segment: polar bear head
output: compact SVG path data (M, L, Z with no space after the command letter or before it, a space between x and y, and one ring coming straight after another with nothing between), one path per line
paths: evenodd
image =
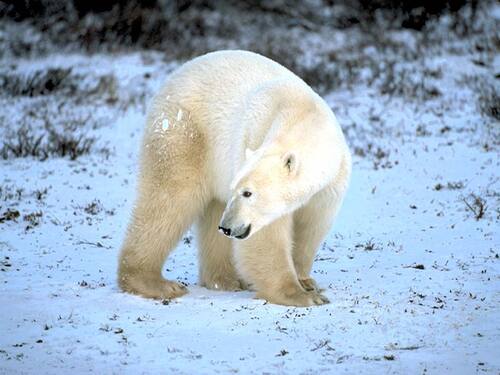
M305 202L310 196L309 192L300 188L301 184L297 182L301 177L301 161L299 155L293 150L284 150L273 148L261 149L254 152L247 149L245 162L231 184L231 197L227 204L220 223L219 230L228 237L239 239L246 239L274 220L294 210Z

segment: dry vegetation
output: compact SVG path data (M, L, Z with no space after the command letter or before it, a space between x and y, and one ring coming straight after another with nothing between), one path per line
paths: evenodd
M185 59L213 50L224 48L245 48L264 54L290 68L322 94L363 85L378 92L386 98L402 98L411 105L434 100L442 95L439 83L443 75L441 68L428 65L426 57L431 52L448 50L461 53L450 40L463 36L470 40L470 47L482 56L473 61L478 65L492 64L486 56L500 46L497 33L490 25L481 23L480 15L487 10L488 1L445 0L441 1L413 0L340 1L314 0L296 3L292 8L284 1L233 0L221 1L210 0L186 1L149 0L140 2L118 1L89 1L25 0L18 2L0 2L0 30L11 37L0 39L0 55L26 57L49 53L55 49L80 53L156 50L165 54L165 60ZM28 120L17 121L9 130L0 146L0 156L4 158L32 156L42 160L55 155L74 159L95 149L96 139L80 130L96 128L98 120L92 117L95 106L108 106L114 111L139 104L144 106L145 99L151 95L146 86L121 87L115 75L96 73L90 78L70 67L43 68L25 73L14 64L0 70L0 98L32 98L34 103L48 97L72 107L81 107L81 117L90 116L83 126L62 127L44 124L45 132L33 132ZM493 78L472 76L464 82L477 93L478 109L488 118L499 121L498 75ZM351 141L356 154L373 160L374 168L390 168L394 161L390 160L390 149L357 137ZM498 126L487 125L490 140L483 148L488 149L497 145ZM384 30L412 31L411 37L399 40L387 35ZM346 38L342 43L336 42L333 37L341 29ZM383 123L375 120L370 131L382 131ZM51 124L58 116L59 110L53 107L49 116ZM349 138L360 131L345 130ZM447 17L446 27L438 21ZM423 128L417 134L425 135L427 130Z

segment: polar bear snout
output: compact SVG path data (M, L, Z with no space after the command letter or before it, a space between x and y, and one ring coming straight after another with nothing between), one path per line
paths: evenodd
M243 225L239 226L235 229L231 229L230 227L225 227L221 225L218 228L221 233L222 233L226 236L232 238L241 239L246 239L249 235L251 231L251 224L247 225L248 226Z
M241 240L246 239L249 235L251 231L251 224L248 225L248 226L240 228L240 229L238 232L238 234L234 234L234 237Z
M221 232L225 235L229 237L231 236L231 229L229 228L225 228L221 226L218 227L218 228L220 232Z
M241 219L237 219L236 215L234 213L234 205L229 205L229 209L226 209L223 215L220 223L218 227L219 231L226 236L232 238L241 239L239 240L246 239L250 235L251 229L251 224L244 223Z

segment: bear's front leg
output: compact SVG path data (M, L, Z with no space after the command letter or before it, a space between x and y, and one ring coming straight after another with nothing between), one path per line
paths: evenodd
M314 259L319 247L329 231L342 202L350 176L350 157L343 160L338 176L332 183L314 195L308 203L293 213L293 259L295 267L300 283L305 290L311 290L322 291L310 275Z
M244 287L239 279L233 263L231 239L227 238L219 233L217 229L225 206L219 201L213 200L207 206L197 225L199 241L199 275L200 285L215 290L242 290Z
M314 279L310 275L315 255L322 242L330 229L339 205L339 199L333 187L328 187L314 195L309 202L293 213L293 259L295 267L300 283L305 290L312 290L321 291Z
M327 298L315 290L307 292L300 284L295 270L291 252L292 248L292 217L288 215L268 225L246 240L235 242L235 261L237 270L245 281L253 285L257 292L256 297L265 299L271 303L292 306L307 306L324 304L329 302Z

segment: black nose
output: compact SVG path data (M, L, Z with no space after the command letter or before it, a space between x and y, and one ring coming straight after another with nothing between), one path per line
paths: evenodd
M222 231L225 234L223 235L230 236L231 234L231 229L222 227L223 226L219 226L219 228L218 229Z

